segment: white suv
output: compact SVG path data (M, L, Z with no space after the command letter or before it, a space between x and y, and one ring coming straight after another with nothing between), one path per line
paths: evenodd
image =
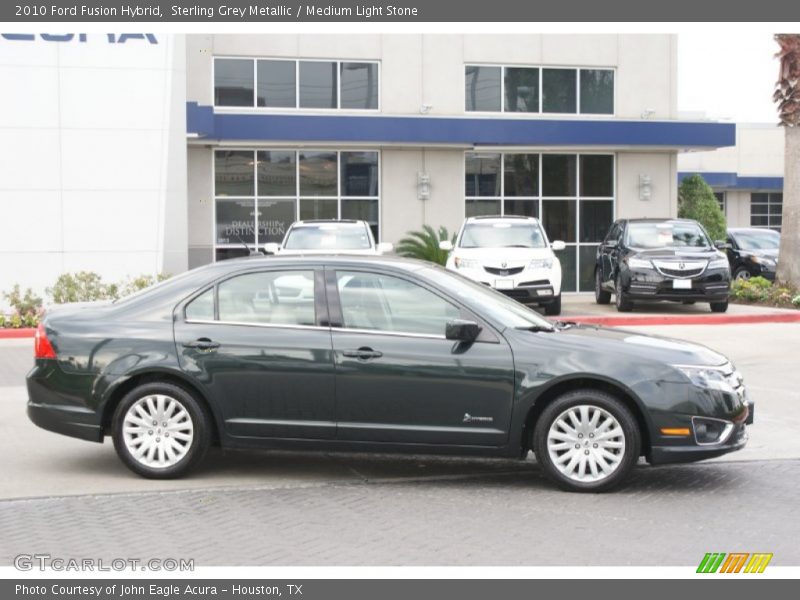
M449 241L442 241L439 247L450 252L446 267L493 288L525 304L543 305L547 315L559 315L561 311L561 265L554 252L565 249L564 241L554 241L551 245L540 222L536 218L511 216L497 217L474 217L466 219L456 239L455 246Z
M360 220L308 220L294 222L287 231L281 244L273 243L265 244L264 249L268 254L293 255L325 254L380 255L392 251L393 247L390 243L377 243L367 222Z

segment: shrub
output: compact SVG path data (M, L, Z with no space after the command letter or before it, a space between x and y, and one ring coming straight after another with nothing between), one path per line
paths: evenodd
M14 311L14 312L22 317L29 315L36 315L42 310L42 298L34 294L30 288L26 288L25 293L21 292L19 284L15 284L13 288L10 292L4 292L3 296L5 300Z
M447 260L448 252L439 248L439 242L447 240L455 243L456 233L450 238L448 231L445 227L439 227L438 232L428 225L424 225L422 231L416 231L408 232L406 237L400 240L396 248L396 253L401 256L425 260L439 264L444 265Z
M99 274L93 272L82 271L75 273L67 273L60 275L54 286L45 290L53 299L54 303L86 302L91 301L115 299L119 297L119 290L117 284L105 284Z
M153 285L156 283L169 279L170 274L161 273L155 276L144 274L128 279L119 285L119 296L122 297L129 295Z
M732 283L731 290L731 295L734 299L749 302L753 302L766 301L769 297L769 291L772 286L771 282L762 277L754 277L747 280L736 280Z
M713 240L723 240L727 238L726 220L715 197L712 189L699 174L694 174L684 179L679 187L678 196L678 217L683 218L694 219L704 227Z
M798 294L792 299L791 303L795 306L799 308L800 308L800 294Z

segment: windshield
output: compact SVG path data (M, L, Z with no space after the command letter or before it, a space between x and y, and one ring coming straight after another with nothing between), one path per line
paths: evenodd
M440 267L429 267L419 272L436 284L446 289L454 296L462 300L467 304L476 308L476 312L487 317L501 325L511 328L527 329L534 327L553 328L552 323L540 316L537 312L498 292L463 276Z
M486 223L478 222L468 223L465 227L459 244L461 248L504 248L508 247L531 248L542 248L546 247L545 237L538 223L529 221L520 223L498 222L490 222Z
M312 226L308 225L292 228L288 234L284 244L284 249L325 250L367 250L372 247L367 228L360 224L321 224Z
M627 231L627 245L634 248L646 249L665 248L709 248L711 244L703 229L695 222L679 222L649 222L629 223Z
M732 235L740 249L749 250L769 250L778 249L780 240L780 235L776 232L772 230L764 230L762 231L737 231Z

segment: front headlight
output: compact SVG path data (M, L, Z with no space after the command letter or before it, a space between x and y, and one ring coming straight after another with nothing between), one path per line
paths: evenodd
M729 268L729 262L727 258L719 258L709 261L708 268L709 270L716 269L725 269Z
M768 267L775 267L778 262L774 259L767 257L751 256L750 258L751 262Z
M461 269L472 269L479 268L480 264L478 260L474 259L468 259L457 257L455 257L454 262L456 268Z
M678 370L686 376L693 385L705 389L712 389L732 393L736 392L735 391L726 377L722 368L702 366L694 366L672 365Z
M553 257L546 257L548 258L534 259L528 264L528 269L550 269L553 265Z
M653 269L652 261L648 260L635 258L628 258L627 263L630 268L647 269Z

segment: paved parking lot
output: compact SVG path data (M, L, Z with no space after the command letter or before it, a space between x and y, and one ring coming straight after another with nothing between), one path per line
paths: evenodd
M698 341L724 352L736 362L758 404L751 442L744 451L698 465L653 468L642 465L626 488L609 495L579 495L557 492L544 480L533 458L525 462L442 458L258 452L213 452L195 476L181 481L155 482L134 477L118 462L109 443L98 445L43 432L28 422L24 414L25 394L21 382L31 362L31 340L0 342L0 451L4 457L0 491L0 564L21 552L47 552L70 556L191 557L199 564L586 564L695 565L706 551L774 551L774 564L800 564L799 527L795 507L800 489L800 370L796 366L800 324L757 325L640 327L636 330Z

